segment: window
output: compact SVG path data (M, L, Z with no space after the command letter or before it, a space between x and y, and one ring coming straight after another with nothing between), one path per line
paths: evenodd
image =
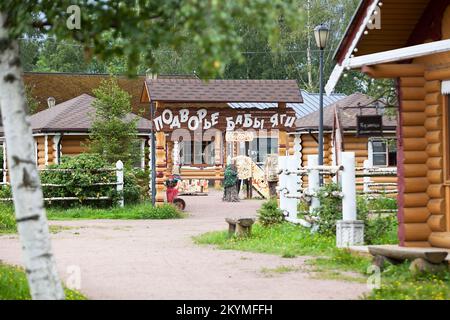
M214 142L208 141L182 141L180 144L180 157L182 165L203 165L205 164L210 165L214 165L215 157L215 153Z
M264 163L266 158L268 154L278 154L278 138L255 138L250 144L250 150L249 154L252 160L258 163Z
M396 166L396 141L392 139L375 139L370 141L371 148L368 149L371 151L372 162L373 166L383 167L390 166Z

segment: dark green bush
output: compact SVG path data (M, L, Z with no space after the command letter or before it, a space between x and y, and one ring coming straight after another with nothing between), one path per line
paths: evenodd
M396 235L398 223L395 214L373 215L369 218L369 212L385 209L397 209L396 199L384 197L369 200L362 196L357 196L357 219L364 221L365 233L365 243L370 244L379 244L396 243L397 235ZM340 191L340 187L334 183L329 183L320 188L317 194L321 205L312 214L316 218L317 231L321 234L330 236L335 235L336 229L336 221L342 219L342 201Z
M277 198L271 198L263 203L261 207L258 211L258 219L260 223L264 226L269 226L278 224L283 222L284 218L283 212L278 208Z
M41 171L41 180L43 184L60 184L65 186L61 187L47 186L43 187L45 198L62 197L77 197L79 201L53 201L48 204L62 206L71 206L81 204L88 204L92 206L106 206L115 205L118 200L118 194L115 185L105 185L97 186L92 184L99 183L109 183L117 181L115 171L95 171L104 168L115 169L97 154L82 154L72 157L62 157L60 165L50 165L49 169L73 169L70 171ZM125 203L135 203L139 201L141 192L136 179L132 171L125 169L124 178L124 197ZM110 200L85 200L90 197L98 198L105 196L110 197Z
M340 189L338 185L334 183L329 183L321 187L317 193L320 203L320 207L316 209L311 214L316 217L317 230L320 234L327 235L335 235L336 231L336 221L342 219L342 200L340 196Z

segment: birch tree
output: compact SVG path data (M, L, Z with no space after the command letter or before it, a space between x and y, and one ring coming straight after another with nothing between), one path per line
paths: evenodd
M201 63L198 72L199 76L210 77L219 75L223 72L225 64L233 59L242 59L239 49L242 39L231 26L235 18L259 27L270 34L270 40L275 43L279 34L278 22L281 18L288 23L294 23L300 14L290 0L240 0L224 1L142 0L113 1L67 0L1 0L0 5L0 103L8 153L9 172L19 233L32 299L63 299L64 295L52 253L39 176L34 157L34 145L31 128L27 118L25 97L18 43L18 39L37 30L60 41L72 41L82 45L87 59L97 56L100 60L118 56L125 59L129 74L134 74L139 64L144 63L156 73L158 67L155 63L155 50L163 46L178 51L184 44L193 43L197 49L196 55Z
M10 169L9 174L13 195L17 226L23 251L24 261L32 298L37 299L64 299L64 292L56 270L56 265L52 254L49 236L49 231L43 204L43 194L41 188L39 176L34 157L34 142L26 111L26 101L20 66L19 51L17 40L11 39L6 26L8 17L5 13L0 12L0 104L7 147L7 159Z

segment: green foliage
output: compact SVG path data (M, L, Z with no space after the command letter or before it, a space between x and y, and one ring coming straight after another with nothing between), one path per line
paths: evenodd
M283 222L284 221L284 217L283 213L278 207L278 203L276 198L271 198L263 203L260 209L258 209L258 220L263 226L267 226L279 224Z
M71 171L41 171L41 182L44 184L53 184L64 185L64 187L44 187L44 195L46 198L59 197L77 197L79 200L79 204L110 205L117 199L117 195L115 186L95 186L94 183L106 183L115 182L115 176L114 171L94 171L105 168L112 168L109 164L98 155L90 154L81 154L73 157L62 157L60 165L54 164L49 166L50 169L71 169ZM56 201L47 203L50 205L72 206L77 204L75 201ZM104 201L99 200L94 201L84 200L88 197L100 197L103 196L113 197L112 201L108 200Z
M196 49L192 56L197 59L198 73L206 79L222 73L226 64L233 59L239 61L242 57L240 46L243 41L242 36L233 27L233 23L238 20L261 29L267 35L269 43L274 47L280 37L280 21L294 28L301 16L301 11L295 0L273 0L205 1L153 0L149 1L101 2L85 0L74 1L69 4L77 4L81 9L81 30L71 30L66 27L65 20L71 15L66 12L68 6L67 1L44 0L40 1L27 1L5 0L0 3L0 10L8 13L8 27L11 38L16 39L38 30L43 34L43 38L55 38L59 41L74 42L83 46L83 54L87 57L97 56L101 61L110 61L115 57L122 58L129 74L136 74L140 66L151 67L155 73L159 71L159 64L155 63L157 50L161 47L180 52L185 44L191 44Z
M176 219L184 217L183 213L179 211L176 207L170 204L165 204L158 207L154 207L148 202L132 205L125 205L123 208L117 207L106 209L85 206L72 208L63 210L59 208L49 208L47 211L48 220L97 219Z
M450 300L450 271L446 271L436 274L427 274L413 275L409 270L409 263L405 263L398 266L391 265L384 270L381 275L381 286L379 289L375 289L365 297L368 299L377 300Z
M25 85L25 93L26 103L28 108L28 112L30 115L35 113L39 110L40 104L37 100L35 96L33 94L33 88Z
M398 243L397 231L398 229L398 221L395 213L374 213L369 216L370 212L388 209L397 209L397 203L395 198L381 197L369 200L363 196L357 196L357 205L358 219L364 221L365 227L365 232L364 236L366 244L394 244Z
M395 214L390 213L376 214L368 214L372 212L385 209L397 209L396 199L384 197L369 200L362 196L357 196L357 215L358 219L364 221L365 227L365 242L368 244L393 244L398 243L397 234L398 222ZM315 222L318 228L318 232L325 235L333 236L336 232L336 222L342 219L342 201L340 193L340 187L334 183L330 183L324 185L317 193L321 206L313 211L312 216L316 217ZM308 209L303 202L299 207L299 213L304 215L308 213Z
M231 187L237 184L237 172L234 166L232 165L227 165L225 169L224 176L224 187Z
M215 245L221 249L237 250L264 253L269 253L279 255L283 257L290 258L300 255L320 255L325 253L335 246L335 240L331 237L323 236L317 233L312 234L309 229L298 226L286 222L266 227L259 224L255 224L252 229L252 233L251 237L241 238L233 237L229 239L227 231L219 231L206 233L193 238L197 244L202 244Z
M96 98L93 103L93 106L96 110L95 115L91 115L93 121L90 136L90 151L101 155L108 163L114 164L120 159L127 167L131 167L134 158L135 150L135 142L137 138L137 117L131 118L130 113L132 110L130 102L130 95L119 87L116 78L101 81L99 88L93 90Z
M322 234L330 236L335 235L336 231L336 221L342 219L342 199L337 195L340 193L340 189L338 185L334 183L329 183L320 188L317 193L317 196L320 202L320 207L316 208L312 213L313 216L317 217L316 222L318 228L317 231Z
M5 233L12 233L16 232L16 223L14 213L14 211L11 205L1 203L0 206L0 234Z
M0 262L0 300L30 300L31 297L27 280L26 275L24 270L18 267L7 265ZM83 295L77 291L65 288L65 296L66 300L86 300L87 298Z

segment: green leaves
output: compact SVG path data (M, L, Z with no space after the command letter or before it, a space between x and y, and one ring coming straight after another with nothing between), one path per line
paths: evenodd
M279 23L281 19L287 23L294 23L300 15L300 10L293 0L232 0L226 1L208 0L144 0L110 1L66 0L18 1L6 0L0 4L0 10L9 13L11 36L16 39L26 33L30 33L37 28L45 35L54 36L60 41L72 40L84 46L87 55L95 55L104 60L114 57L123 57L127 63L127 73L134 74L141 65L152 68L154 72L158 72L158 65L154 63L155 51L164 46L177 51L187 44L193 44L196 49L196 59L200 61L198 73L204 77L213 77L223 73L225 65L232 60L241 58L239 48L243 38L234 27L234 23L239 20L250 24L268 33L270 44L275 45L279 37ZM81 10L81 30L71 30L67 28L66 21L69 16L66 10L69 5L78 5Z
M91 141L90 146L90 151L101 155L109 164L114 164L119 160L123 161L127 167L131 167L131 163L141 158L140 147L137 143L137 127L138 117L133 117L129 114L132 110L130 102L131 97L128 93L120 88L115 78L111 78L102 82L99 88L93 90L97 99L92 104L96 111L95 115L91 115L93 122L90 137Z

